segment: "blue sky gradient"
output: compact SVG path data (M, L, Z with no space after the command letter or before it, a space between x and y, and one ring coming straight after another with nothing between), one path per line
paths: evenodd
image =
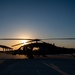
M0 0L0 38L4 38L2 37L8 38L12 37L13 38L17 37L30 38L52 38L52 37L54 38L59 37L57 38L64 37L73 37L71 38L75 37L75 0ZM75 41L69 41L74 45L70 47L74 47L75 43ZM66 47L67 45L69 46L67 42Z

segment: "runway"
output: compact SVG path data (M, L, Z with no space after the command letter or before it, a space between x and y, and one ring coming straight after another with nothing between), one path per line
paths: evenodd
M41 59L12 59L6 60L4 61L3 59L3 63L0 64L0 75L75 75L75 59L55 59L43 58Z

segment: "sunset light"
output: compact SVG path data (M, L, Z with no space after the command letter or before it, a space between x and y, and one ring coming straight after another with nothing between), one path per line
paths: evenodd
M0 75L21 75L75 75L75 0L0 0Z
M26 42L29 40L21 40L21 43L24 43L24 45L28 43Z

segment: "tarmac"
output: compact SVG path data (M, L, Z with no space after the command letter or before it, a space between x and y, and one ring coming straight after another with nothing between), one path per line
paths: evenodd
M69 59L65 58L67 59L61 58L63 59L59 58L37 58L35 59L0 59L0 75L75 75L75 57L74 59L68 58Z

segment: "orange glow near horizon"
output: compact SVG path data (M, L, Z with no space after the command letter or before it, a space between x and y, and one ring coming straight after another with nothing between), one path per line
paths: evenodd
M21 43L24 43L24 45L28 43L26 42L29 40L21 40Z
M26 45L28 43L25 43L29 40L21 40L16 44L22 43L24 43L13 47L14 51L15 50L22 46L22 45Z

